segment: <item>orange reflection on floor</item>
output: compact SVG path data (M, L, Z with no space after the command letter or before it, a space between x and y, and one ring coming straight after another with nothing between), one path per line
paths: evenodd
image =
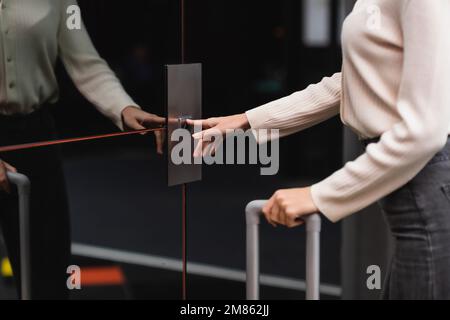
M121 268L117 266L109 266L107 267L83 267L81 270L81 282L82 286L99 286L122 285L125 283L125 277Z

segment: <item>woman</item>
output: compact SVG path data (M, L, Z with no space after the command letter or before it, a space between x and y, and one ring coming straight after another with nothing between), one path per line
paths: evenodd
M55 139L55 129L49 106L58 100L58 89L54 68L58 56L61 58L69 74L78 88L88 100L94 104L100 112L111 119L120 129L140 130L150 126L158 126L164 123L164 119L142 111L123 89L120 83L108 66L99 56L92 43L84 25L79 29L69 29L66 22L70 18L67 12L68 7L77 4L76 0L1 0L0 18L0 145L9 145ZM0 195L0 224L4 234L16 281L20 281L17 201L6 178L6 171L19 171L29 176L32 184L31 201L31 242L32 298L37 299L55 298L60 299L67 298L66 271L69 264L70 244L70 234L68 208L60 157L57 148L45 148L38 150L32 150L2 154L0 164L0 188L4 190ZM158 139L158 152L162 150L161 139Z
M379 200L396 241L396 249L384 291L384 299L449 299L450 295L450 144L448 138L450 130L450 39L448 32L450 25L450 0L444 0L359 0L343 26L343 62L342 71L302 91L239 115L205 120L201 123L206 130L194 136L202 142L209 140L213 131L240 128L260 129L265 128L279 129L282 136L294 133L316 124L340 113L342 121L357 133L366 147L365 153L326 179L310 187L276 191L263 210L269 223L292 227L300 225L302 216L320 212L331 221L336 222ZM204 152L211 143L202 143Z

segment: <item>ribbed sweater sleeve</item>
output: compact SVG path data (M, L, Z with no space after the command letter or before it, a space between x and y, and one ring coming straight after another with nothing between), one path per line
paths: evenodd
M286 136L305 129L328 119L338 114L340 109L341 87L341 73L337 73L330 77L326 77L319 83L312 85L301 91L246 112L247 117L253 129L276 129L280 130L280 137Z
M75 29L71 31L66 25L67 15L66 10L71 5L77 5L77 0L63 0L61 3L61 21L59 31L59 46L60 56L68 73L74 82L79 91L103 114L111 119L119 128L123 130L122 118L121 115L124 108L128 106L136 106L136 104L130 96L126 93L117 77L112 71L106 62L100 57L93 44L83 23L80 30Z

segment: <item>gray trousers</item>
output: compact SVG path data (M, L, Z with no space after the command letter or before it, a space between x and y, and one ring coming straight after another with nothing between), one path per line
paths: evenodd
M437 154L433 158L419 174L405 185L379 201L393 236L395 246L383 291L383 299L395 300L400 299L450 299L450 138L444 149Z

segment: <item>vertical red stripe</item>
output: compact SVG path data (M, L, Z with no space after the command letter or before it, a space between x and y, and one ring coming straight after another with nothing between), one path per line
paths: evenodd
M183 183L182 188L182 261L183 265L182 278L182 294L183 300L187 300L187 185Z
M186 39L185 28L185 1L183 0L181 0L181 62L182 64L186 63L186 49L185 44L186 46L185 37Z
M185 300L187 299L187 203L187 184L183 184L182 187L182 265L182 299ZM183 65L186 61L186 56L185 21L185 1L181 0L181 55L181 62Z

